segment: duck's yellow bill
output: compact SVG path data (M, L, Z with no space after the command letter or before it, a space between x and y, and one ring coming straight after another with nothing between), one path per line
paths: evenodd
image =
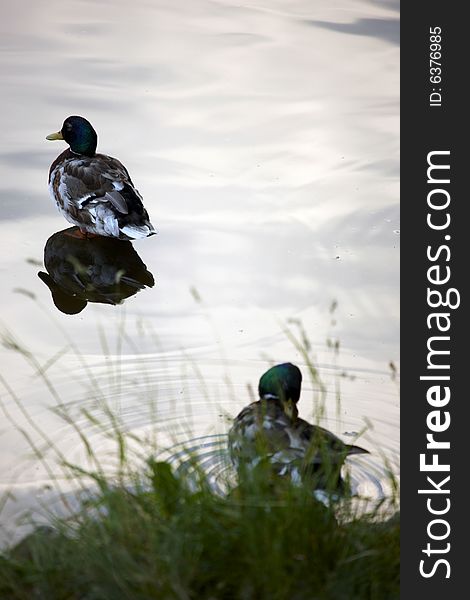
M64 139L60 130L59 132L53 133L46 136L46 139L49 140L62 140Z

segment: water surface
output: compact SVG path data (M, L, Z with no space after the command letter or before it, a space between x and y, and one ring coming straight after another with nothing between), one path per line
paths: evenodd
M84 451L72 427L50 410L61 402L107 461L109 444L81 413L83 407L98 414L105 400L129 430L144 436L156 428L159 448L189 444L206 457L216 480L225 468L218 458L230 420L251 399L247 384L255 388L260 374L273 362L297 362L306 375L300 413L310 419L318 391L308 378L303 359L282 330L290 319L298 319L306 330L327 387L325 424L346 440L363 429L366 418L371 427L360 442L373 453L352 465L358 488L372 495L381 495L386 487L381 452L398 468L398 392L387 365L398 360L398 6L397 2L276 0L230 2L225 0L107 2L80 0L66 2L20 0L5 7L0 36L3 89L0 116L3 143L0 152L1 323L10 347L1 348L0 490L14 492L18 502L8 501L0 516L9 531L25 507L33 506L51 477L34 455L25 434L43 451L46 444L34 427L42 428L68 460L84 461ZM80 303L74 315L59 311L38 272L45 272L44 247L51 237L69 226L58 213L47 191L48 167L64 146L44 140L70 113L86 116L99 132L99 151L118 157L129 171L160 234L132 245L154 281L115 306L95 301ZM342 341L338 358L325 343L328 337ZM341 406L338 413L335 386L342 371L351 376L341 378ZM333 316L329 311L333 300L339 304ZM10 349L17 343L26 355ZM37 370L45 369L47 383Z

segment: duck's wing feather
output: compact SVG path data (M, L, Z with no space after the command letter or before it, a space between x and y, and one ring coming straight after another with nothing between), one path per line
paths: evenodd
M283 448L288 448L290 444L290 438L287 432L290 422L280 406L272 401L267 402L259 401L251 404L244 408L235 419L232 427L229 432L229 442L232 452L244 454L256 454L262 450L268 453L277 451Z
M317 444L326 443L331 449L339 452L345 449L345 445L341 439L328 430L318 425L314 425L300 418L298 418L295 425L295 429L300 439L306 444L317 443Z
M319 448L324 447L328 452L332 458L336 455L343 458L353 454L370 453L368 451L358 446L346 444L337 436L330 431L320 426L311 424L301 418L297 418L295 426L295 432L305 449L314 447Z
M117 212L126 215L133 211L143 215L142 197L134 187L127 170L118 160L109 156L98 154L92 157L70 155L60 166L60 177L57 181L58 187L66 191L67 199L80 209L108 201Z

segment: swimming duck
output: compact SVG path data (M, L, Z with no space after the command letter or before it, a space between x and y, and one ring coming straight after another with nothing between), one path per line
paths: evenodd
M274 472L282 476L288 476L295 483L302 481L306 475L314 478L316 487L324 489L331 486L340 491L344 485L339 471L347 456L369 452L359 446L346 444L338 437L323 427L311 424L298 416L297 403L300 397L302 377L300 369L291 363L285 363L274 366L261 376L258 387L259 400L246 406L235 419L228 435L231 460L237 469L246 468L251 471L264 459L268 460Z
M134 186L125 167L116 159L106 155L96 153L97 135L91 124L81 116L70 116L64 121L61 131L46 136L48 140L63 140L71 146L59 155L50 167L49 178L49 190L59 210L67 220L78 227L78 235L84 237L95 235L131 240L142 238L154 234L155 230L143 205L141 196Z

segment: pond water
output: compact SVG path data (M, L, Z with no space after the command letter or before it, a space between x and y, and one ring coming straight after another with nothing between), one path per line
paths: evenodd
M19 0L4 7L0 30L2 90L0 170L0 269L2 285L0 326L3 342L0 352L0 542L15 539L27 529L17 521L26 509L51 504L50 480L61 473L56 461L58 452L70 462L86 463L84 449L74 427L86 435L104 464L113 462L108 436L113 424L104 414L108 406L127 430L139 436L157 436L157 447L173 459L185 461L192 447L216 482L227 469L220 457L230 421L249 400L261 374L274 362L293 361L305 373L300 415L311 418L319 386L309 380L304 358L285 332L286 326L298 337L301 322L326 388L324 424L346 440L369 425L359 443L371 451L370 456L349 461L357 489L374 497L388 492L382 454L398 473L399 409L397 385L388 364L398 364L399 323L398 120L398 1L307 0L135 0L71 0L67 2ZM62 231L69 227L47 194L48 167L66 145L45 140L71 113L86 116L99 134L98 150L119 158L126 165L159 234L134 243L129 250L97 247L79 255L113 276L125 260L141 273L142 290L124 290L121 301L99 293L86 300L56 290L53 300L46 275L64 271L63 256L81 249L64 247ZM340 352L336 355L327 339L340 339ZM86 416L86 412L101 420L101 430ZM51 442L46 465L39 458ZM58 405L71 419L57 414Z

